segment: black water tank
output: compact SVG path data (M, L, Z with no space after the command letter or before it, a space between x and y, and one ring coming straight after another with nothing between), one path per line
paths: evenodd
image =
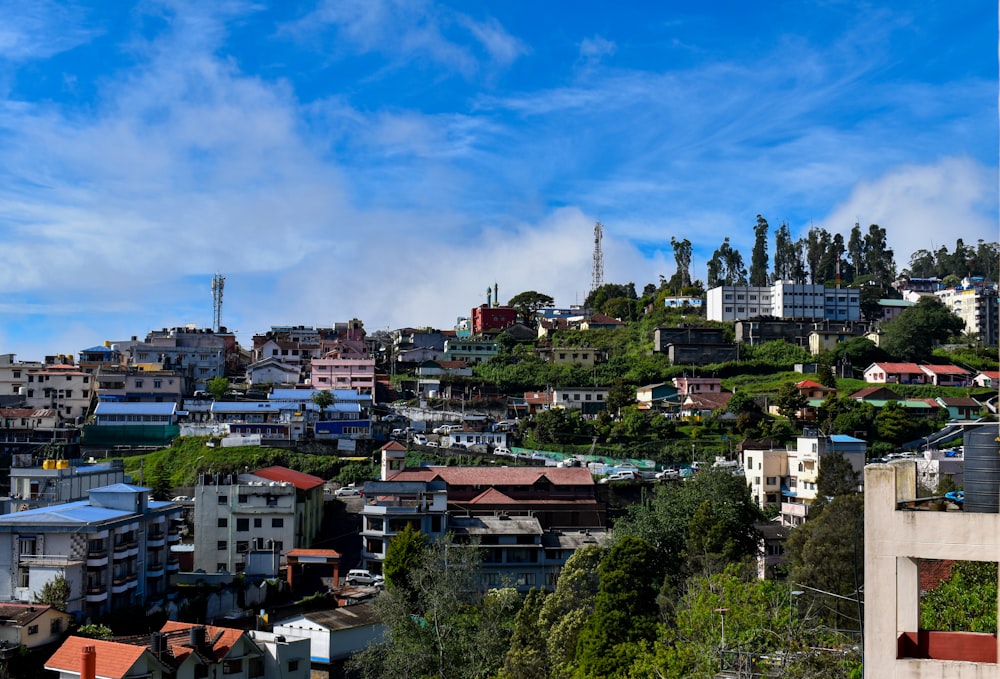
M997 423L990 423L979 426L967 428L964 435L964 482L965 496L963 510L968 512L989 513L1000 513L1000 444L997 440L1000 430Z

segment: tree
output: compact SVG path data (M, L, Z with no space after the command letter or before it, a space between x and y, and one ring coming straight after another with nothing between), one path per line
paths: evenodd
M426 554L427 546L426 535L408 523L390 539L386 551L386 557L383 563L383 573L387 588L400 588L406 596L412 596L414 586L411 580L411 574L415 573L423 564L423 559Z
M950 578L922 596L920 603L920 629L943 631L964 631L997 634L997 609L996 604L998 592L996 562L983 562L961 561L952 566Z
M311 400L319 408L321 420L327 408L333 405L335 399L329 390L321 390L314 393Z
M545 593L532 588L527 595L515 619L510 641L510 647L505 656L503 671L499 674L500 679L548 679L550 666L545 636L539 623L539 618L545 598Z
M593 612L599 583L598 569L605 552L603 548L593 544L578 548L567 561L560 572L555 591L545 597L538 619L538 624L546 643L546 648L552 679L568 679L576 669L576 650L580 632Z
M228 379L221 376L217 376L209 381L206 388L215 401L223 400L228 394L230 384Z
M802 409L808 405L808 400L799 388L793 382L785 382L779 389L775 397L775 403L781 416L785 417L794 423L800 418Z
M71 595L71 587L69 582L63 575L59 575L45 583L39 592L35 594L34 603L46 605L66 613L67 607L67 603Z
M607 411L613 414L617 414L621 408L636 404L636 390L620 378L616 378L608 388L608 394L606 402Z
M730 245L729 238L725 236L723 244L713 253L713 257L708 261L708 272L709 288L721 285L734 286L747 285L747 274L742 255Z
M786 551L790 580L823 592L828 592L847 598L825 597L819 614L828 626L838 629L856 629L859 622L855 600L857 588L864 582L863 575L863 531L859 523L864 507L864 497L860 494L836 496L820 513L792 531L786 542Z
M790 280L801 283L804 279L804 266L802 260L802 242L793 240L787 223L782 223L775 235L774 268L772 276L773 280Z
M836 451L822 455L817 481L817 495L824 497L832 497L855 494L859 492L859 475L850 462L841 452Z
M634 537L625 537L616 542L602 560L599 569L599 586L593 613L580 633L577 648L577 657L581 677L624 677L642 641L651 642L656 638L658 611L656 599L664 574L664 565L656 549L642 540Z
M670 282L671 287L677 290L691 285L690 267L692 254L692 244L687 238L678 241L673 237L671 237L671 244L673 248L676 267L676 271Z
M890 356L905 361L919 361L929 359L935 344L944 342L951 337L962 333L965 328L964 322L935 297L926 296L920 298L917 304L904 310L894 319L884 326L881 346Z
M769 226L766 220L758 213L754 227L755 241L751 256L751 264L749 274L749 286L765 286L769 283L767 274L768 268L767 238Z
M830 249L831 241L831 236L825 229L818 227L812 227L808 232L805 241L805 255L806 263L809 269L809 282L815 284L823 284L826 279L825 272L821 267L821 262L826 252Z
M399 586L386 588L374 603L376 613L386 628L383 643L372 645L352 660L351 666L365 677L398 677L402 679L417 679L431 676L461 679L494 675L501 668L520 598L513 589L483 591L480 582L480 558L477 547L452 544L448 535L440 541L427 544L418 565L409 572L410 592Z
M896 269L893 250L888 248L886 230L873 223L864 238L864 244L866 273L870 274L874 283L884 290L890 287L896 276Z
M508 301L508 305L516 310L523 323L529 327L537 327L536 313L542 308L554 306L554 300L551 296L531 290L519 293L513 297Z

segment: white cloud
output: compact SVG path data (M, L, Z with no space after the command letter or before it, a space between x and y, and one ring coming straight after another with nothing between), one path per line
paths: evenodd
M579 58L587 64L592 65L601 61L606 57L613 56L617 50L617 46L614 42L596 34L595 36L583 39L580 43L579 48Z
M971 159L950 157L928 164L897 167L875 179L858 183L846 201L838 205L822 222L830 232L847 233L857 220L865 230L869 224L877 224L886 229L889 244L895 249L898 268L906 267L911 252L924 248L932 249L946 245L951 251L957 238L963 238L966 244L974 244L979 238L994 243L998 238L996 216L997 168L988 168Z

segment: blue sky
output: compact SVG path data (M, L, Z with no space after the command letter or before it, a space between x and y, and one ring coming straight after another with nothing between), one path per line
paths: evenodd
M273 324L325 325L358 317L372 330L412 325L450 327L498 283L502 302L525 289L551 294L560 306L582 302L590 286L594 221L604 222L604 281L644 285L675 272L670 237L693 241L693 276L705 279L705 262L726 236L749 257L756 214L803 236L812 224L846 235L855 222L885 226L900 269L915 249L998 240L997 7L987 2L605 2L519 2L348 0L300 2L191 1L88 2L0 0L0 285L0 350L29 360L184 324L212 325L210 279L217 271L227 277L222 318L244 343Z

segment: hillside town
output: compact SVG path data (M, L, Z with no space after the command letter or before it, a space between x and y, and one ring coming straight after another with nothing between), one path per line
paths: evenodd
M450 329L402 328L369 334L360 318L322 326L273 326L254 335L246 348L221 323L221 277L215 277L214 327L164 328L37 360L0 353L0 503L0 601L6 661L31 652L60 677L203 676L263 677L388 676L386 657L368 657L386 640L404 647L389 604L415 575L401 575L399 550L411 543L472 550L448 568L473 591L512 593L519 619L537 595L557 596L562 575L578 561L642 538L657 545L639 519L651 507L704 491L743 499L747 520L692 531L667 559L691 559L691 541L724 529L721 544L701 546L718 564L677 561L673 574L722 573L721 564L743 562L763 586L785 588L785 615L815 613L843 644L835 662L879 668L874 676L911 676L905 668L958 663L985 677L996 662L996 632L955 642L961 632L924 630L918 619L921 595L947 580L957 562L997 559L996 408L1000 371L930 353L907 360L880 350L903 321L931 305L948 315L943 334L995 352L998 339L997 285L979 276L946 288L937 278L901 278L892 285L899 295L863 305L864 288L776 281L769 286L727 285L679 294L665 285L629 300L633 311L611 317L621 286L600 284L584 305L558 309L549 296L529 290L502 304L497 284ZM849 586L819 576L804 584L810 554L794 538L835 513L841 494L853 502L846 524L854 539L853 570L863 564L863 580ZM721 649L713 655L715 677L784 676L796 666L788 658L740 671L758 649L726 648L723 611ZM624 382L618 338L638 329L663 380L641 384ZM487 369L528 363L557 370L525 391L488 377ZM775 385L734 387L745 372L782 374ZM507 676L534 676L518 666L517 643L500 653ZM139 611L155 628L122 627L122 614ZM279 456L292 453L324 461L308 470ZM581 659L590 676L605 676L600 660ZM182 463L191 467L185 483L167 469ZM763 350L785 352L762 371Z

